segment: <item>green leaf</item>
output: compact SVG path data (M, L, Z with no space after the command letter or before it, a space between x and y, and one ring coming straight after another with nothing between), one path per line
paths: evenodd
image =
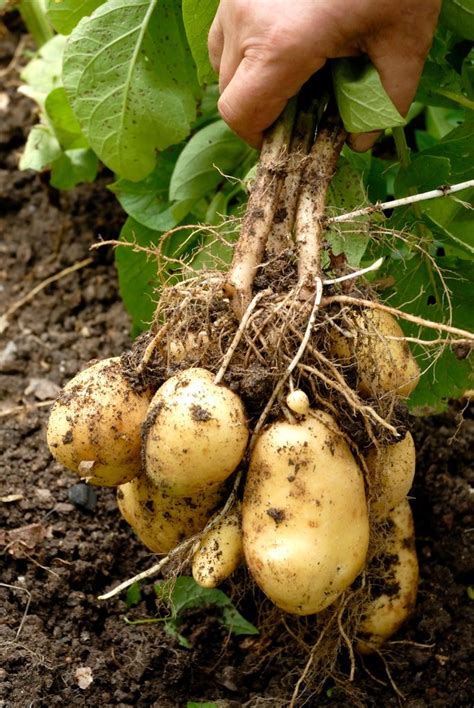
M443 0L440 18L440 22L459 36L465 39L474 40L474 4L472 0Z
M72 189L77 185L84 182L93 182L96 177L98 169L98 161L96 156L91 149L78 148L64 151L51 165L51 175L50 182L53 187L64 190Z
M69 34L83 17L92 14L95 9L105 2L105 0L47 0L47 15L53 26L57 32L65 35Z
M188 701L186 705L186 708L218 708L217 704L212 702L198 702Z
M428 59L425 64L422 76L416 94L416 100L428 105L443 107L457 107L465 98L462 91L460 75L444 60L441 64Z
M140 586L140 582L134 582L127 590L125 602L128 609L139 604L142 598Z
M155 169L144 179L136 183L122 178L108 187L117 197L123 209L139 223L153 230L164 232L175 227L190 211L194 203L194 199L171 203L168 198L170 179L182 146L174 146L159 154Z
M216 188L219 183L225 180L225 175L230 174L242 163L249 154L250 149L241 139L237 137L223 121L219 120L198 131L189 141L178 158L170 183L170 199L179 201L191 199L197 200Z
M258 629L242 617L226 594L222 590L202 588L191 577L181 576L174 581L164 581L154 586L158 599L170 601L173 618L178 618L184 612L189 609L213 606L221 608L222 612L222 623L235 635L259 634Z
M344 213L367 205L368 201L361 173L357 170L343 157L339 162L338 169L330 184L327 197L328 215ZM325 237L331 247L332 253L336 256L344 252L348 263L353 267L358 267L366 249L369 238L368 226L369 218L357 219L357 233L354 233L354 225L345 223L339 224L337 228L331 225L325 232Z
M120 293L126 308L132 319L132 336L136 335L147 327L151 321L155 310L156 290L159 285L157 275L157 264L154 258L150 257L145 252L136 252L130 247L117 247L115 254L115 261L118 273ZM160 234L143 226L131 218L128 218L123 227L120 236L121 241L132 243L145 247L153 247L158 241Z
M448 158L451 164L450 179L450 183L461 182L474 178L474 123L468 122L463 125L453 130L444 137L440 142L425 150L419 154Z
M21 170L32 169L37 171L41 171L51 166L51 164L61 156L62 150L56 137L52 132L49 126L39 124L33 127L29 133L25 148L20 160L19 166Z
M333 62L333 82L338 107L346 130L356 133L405 125L405 121L399 113L388 96L383 87L378 73L374 66L366 59L349 58L351 59L339 59Z
M207 42L210 27L217 11L219 0L183 0L183 17L186 34L198 72L198 77L201 84L211 83L216 80L216 75L209 61Z
M79 123L72 110L68 101L64 88L58 87L50 92L47 96L44 105L45 111L50 123L59 142L64 149L87 148L87 142L81 130Z
M447 157L437 156L426 154L419 154L405 167L401 166L395 181L395 194L396 198L408 195L412 190L421 191L425 191L438 188L439 186L448 182L451 172L451 165L450 161Z
M469 388L473 387L473 367L470 359L458 359L450 348L442 350L438 347L430 346L425 349L418 345L411 345L412 351L416 357L423 373L420 382L408 401L411 411L417 415L425 415L437 413L446 409L450 398L458 398ZM448 301L435 270L430 273L427 259L415 254L410 260L404 262L397 258L387 259L385 275L391 275L395 280L394 287L384 292L383 296L391 306L399 307L404 311L432 321L446 323L449 318ZM445 258L437 258L437 264L444 269L444 278L450 291L453 308L452 317L452 325L465 329L472 327L472 313L474 309L474 291L469 285L474 277L474 263L465 260ZM407 335L428 340L438 338L439 333L434 330L428 329L400 320L401 325Z
M133 181L143 180L153 169L156 162L156 152L181 141L188 135L195 112L197 85L194 65L185 41L179 2L172 0L108 0L90 17L82 19L68 39L63 64L63 81L69 100L89 143L102 161L119 175Z
M55 88L61 86L61 71L63 54L66 38L60 35L56 35L52 39L42 46L31 61L26 66L22 71L20 75L22 80L27 85L22 85L19 90L24 94L30 97L42 106L47 95Z

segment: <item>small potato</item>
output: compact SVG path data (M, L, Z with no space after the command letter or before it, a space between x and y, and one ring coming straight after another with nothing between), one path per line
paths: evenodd
M246 561L254 580L276 606L289 613L307 615L319 612L328 606L353 582L364 566L369 542L369 526L363 476L334 420L325 413L312 411L303 421L295 424L284 421L271 424L260 436L251 455L242 509L243 542Z
M290 410L298 415L307 415L309 411L310 407L309 401L308 397L305 392L299 389L295 389L295 390L289 393L286 398L286 404Z
M237 569L243 557L241 518L240 504L238 504L226 515L208 532L202 538L199 546L193 557L192 573L195 580L201 587L212 588L217 587Z
M120 512L124 518L134 530L142 542L154 553L166 553L185 539L202 530L221 501L222 495L220 491L198 494L192 497L173 497L155 485L146 475L142 474L126 484L119 487L117 494L117 501Z
M97 485L112 486L123 484L137 475L141 470L140 448L141 444L140 427L146 417L152 393L136 393L122 374L119 357L97 362L77 375L66 385L52 408L47 429L47 442L53 457L67 468L79 474L89 482Z
M415 473L416 453L412 435L408 431L404 439L399 442L378 449L372 448L366 456L367 467L376 484L380 485L380 496L372 502L371 509L378 518L385 518L390 511L406 497L412 485Z
M374 562L380 569L380 574L376 574L372 583L373 597L364 609L363 618L358 630L357 650L364 655L377 650L384 642L398 630L414 608L418 585L418 565L415 547L414 529L412 513L408 502L405 498L389 514L387 518L388 526L386 539L379 555Z
M354 338L345 337L334 329L330 335L330 348L332 355L342 361L355 362L358 375L357 389L364 396L378 396L388 393L394 393L401 397L408 397L418 384L420 373L418 364L411 354L406 341L397 339L387 339L387 337L403 337L404 333L398 323L389 313L373 309L354 316Z
M214 377L209 371L198 368L191 368L181 372L167 380L154 396L144 428L144 437L146 472L154 482L175 496L185 496L194 494L199 491L218 487L236 469L243 457L248 439L248 429L243 406L238 396L225 386L214 384Z

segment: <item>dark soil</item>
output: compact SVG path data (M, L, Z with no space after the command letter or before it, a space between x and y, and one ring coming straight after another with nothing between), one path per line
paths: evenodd
M54 397L59 387L92 359L118 355L129 345L129 322L120 302L112 254L105 249L94 252L92 264L46 287L14 313L0 340L0 510L3 520L0 628L0 707L9 708L37 706L185 706L187 701L216 701L223 706L288 705L288 667L296 654L289 642L284 661L280 650L287 640L265 631L257 638L228 636L215 611L194 611L186 619L183 631L192 646L186 650L158 624L127 625L123 617L153 617L156 610L151 583L145 584L142 603L128 611L123 597L101 604L96 596L152 564L153 560L119 516L112 489L97 488L97 504L92 511L71 502L70 491L79 480L53 461L44 443L48 409L37 404ZM421 576L417 612L380 657L358 661L354 685L360 706L471 706L474 702L470 679L473 656L473 614L472 585L474 525L472 492L474 425L471 414L456 403L446 415L412 422L419 458L413 498ZM49 188L46 178L17 170L18 154L36 114L30 101L17 93L18 75L13 70L0 76L0 315L49 276L86 258L94 240L117 237L124 217L106 186L110 178L104 173L98 182L61 194ZM357 698L339 694L329 681L322 696L310 698L306 705L354 705ZM0 39L0 69L10 62L19 37L12 31ZM246 618L257 623L254 604L244 597L238 604ZM88 688L79 688L77 670L87 666L93 679ZM94 506L94 494L81 498L84 505Z

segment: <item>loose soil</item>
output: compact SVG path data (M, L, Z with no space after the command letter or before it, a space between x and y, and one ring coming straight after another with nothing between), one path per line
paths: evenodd
M38 406L91 360L120 354L129 344L129 321L120 301L112 254L105 249L93 253L93 262L43 289L15 313L0 339L0 498L2 556L0 627L0 707L13 708L31 706L185 706L188 701L211 701L223 706L289 705L288 691L302 670L300 651L295 651L281 627L264 630L259 637L233 637L220 623L216 610L189 612L182 629L192 647L185 649L158 624L128 625L124 618L154 617L157 610L151 582L144 584L142 603L128 611L123 596L102 604L96 596L155 562L118 515L113 490L97 488L97 505L91 510L70 501L71 490L79 480L53 461L44 443L48 406ZM417 479L412 492L421 577L417 611L380 656L357 662L353 698L328 681L322 695L307 698L305 705L428 706L472 706L474 697L469 678L473 657L473 497L469 485L473 478L474 434L473 411L456 402L446 414L411 422L418 449ZM100 238L117 238L124 216L106 185L112 179L104 170L98 182L61 194L50 188L45 177L18 170L18 156L36 116L33 104L17 92L18 77L14 69L0 75L0 314L48 277L89 257L89 246ZM0 70L11 62L20 34L13 26L0 40ZM235 599L244 617L258 624L257 610L252 596ZM93 678L87 689L80 687L78 668ZM343 655L340 670L348 669Z

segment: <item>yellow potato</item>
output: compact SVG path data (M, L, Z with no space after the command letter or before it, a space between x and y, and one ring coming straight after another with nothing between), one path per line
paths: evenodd
M134 530L142 542L152 551L156 553L166 553L185 539L202 530L221 501L222 495L220 491L198 494L192 497L173 497L155 485L146 475L142 474L126 484L119 487L117 494L117 501L121 514Z
M240 504L238 504L212 527L202 538L198 548L193 555L192 573L195 580L201 587L213 588L219 585L237 569L243 557L241 518Z
M245 558L251 573L258 585L276 605L287 612L302 615L317 613L332 603L354 580L364 566L368 547L369 527L363 477L334 420L327 414L314 411L301 422L294 424L283 421L272 424L260 435L252 454L246 483L242 512L243 540Z
M330 336L330 350L332 355L340 360L355 363L358 376L357 389L364 396L375 396L393 392L402 397L408 397L418 384L420 373L418 365L411 354L406 341L395 339L387 339L387 337L404 337L403 331L397 322L388 312L373 309L353 316L354 326L353 338L345 337L336 330L332 330Z
M119 357L97 362L77 375L66 385L52 408L47 431L47 442L53 457L67 468L78 473L90 483L112 487L127 482L138 474L141 468L140 448L141 444L140 427L146 417L152 393L136 393L122 374Z
M176 496L186 496L202 490L220 487L221 483L236 469L243 457L247 445L248 429L243 406L238 396L225 386L214 384L214 377L209 371L198 368L190 368L179 373L166 381L153 398L145 426L144 443L146 471L154 482Z
M408 501L404 499L390 513L387 518L388 524L387 537L375 564L379 564L380 572L371 583L375 591L373 599L369 601L364 609L363 619L359 626L357 649L360 653L366 654L375 651L391 636L398 630L414 608L418 585L418 566L415 545L413 518Z
M383 518L398 504L406 497L412 485L415 473L416 453L412 435L408 431L404 439L399 442L378 449L372 448L366 456L367 467L376 484L380 485L380 496L372 502L371 509L377 517Z

